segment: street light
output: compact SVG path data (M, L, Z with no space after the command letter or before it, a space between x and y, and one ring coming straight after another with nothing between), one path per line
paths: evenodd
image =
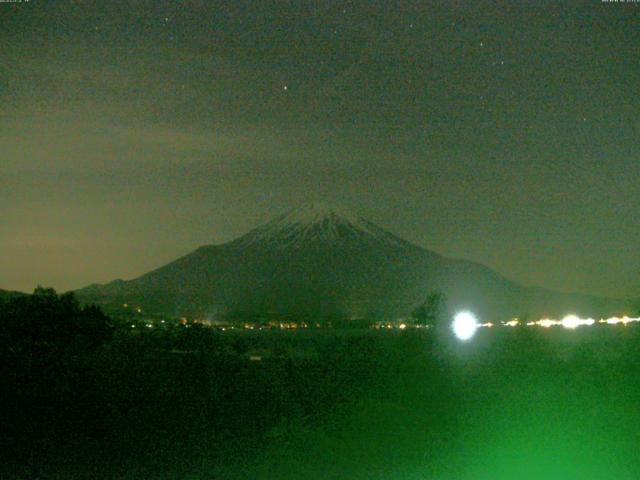
M475 316L470 312L464 311L458 313L454 318L452 325L452 329L455 335L459 340L464 341L471 339L475 334L478 327L478 322Z

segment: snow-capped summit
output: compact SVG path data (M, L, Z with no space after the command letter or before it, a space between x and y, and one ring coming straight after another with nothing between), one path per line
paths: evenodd
M251 231L236 241L238 245L245 247L258 244L265 246L277 247L282 246L299 246L306 243L323 242L336 242L355 239L381 242L396 245L401 245L403 241L363 218L354 212L342 206L327 202L317 202L306 204L282 214L266 224Z
M352 211L342 206L328 202L312 202L290 210L277 218L281 223L288 224L308 225L322 222L328 220L343 223L349 223L355 225L362 223L362 219Z

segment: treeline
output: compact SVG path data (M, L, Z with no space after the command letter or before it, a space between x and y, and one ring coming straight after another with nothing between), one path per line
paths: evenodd
M95 305L82 306L72 292L59 295L53 288L37 287L32 295L13 296L7 299L0 298L0 349L5 352L32 354L61 353L81 353L94 349L108 340L113 332L113 328L110 319Z

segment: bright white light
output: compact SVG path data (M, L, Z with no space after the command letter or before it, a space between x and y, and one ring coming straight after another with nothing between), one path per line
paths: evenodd
M578 327L581 323L581 321L577 316L573 315L568 315L562 319L561 323L564 328L570 329L574 329Z
M478 327L478 322L474 315L466 310L457 314L453 320L452 327L454 333L459 340L466 341L473 337Z
M590 318L586 319L582 319L574 315L568 315L562 319L561 323L564 328L569 329L574 329L582 325L590 326L596 322Z

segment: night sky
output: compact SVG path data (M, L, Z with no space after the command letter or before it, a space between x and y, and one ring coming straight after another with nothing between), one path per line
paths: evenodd
M200 246L230 240L300 202L327 200L346 205L391 232L442 254L482 262L515 281L558 289L616 296L640 296L640 3L484 1L409 2L201 1L24 1L0 4L0 288L31 290L39 283L63 290L142 274Z

